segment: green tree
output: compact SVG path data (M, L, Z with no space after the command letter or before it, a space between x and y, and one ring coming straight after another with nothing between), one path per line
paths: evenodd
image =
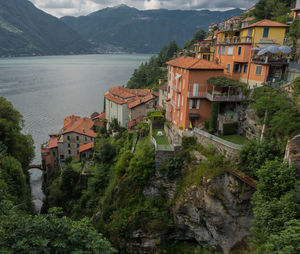
M16 212L9 204L1 202L0 217L0 252L3 253L50 253L96 253L101 253L106 254L115 253L109 242L93 228L89 219L85 218L78 221L73 221L66 217L59 218L61 211L58 209L51 209L47 215L36 215L38 216L23 215Z
M7 153L12 156L16 158L22 165L23 169L27 169L30 163L34 156L34 152L33 141L31 136L22 134L21 132L23 125L22 115L18 111L13 108L12 104L2 97L0 97L0 139L7 149Z
M291 39L293 46L292 51L292 55L294 59L296 56L296 52L299 45L298 46L297 42L300 37L300 21L297 19L291 23L289 28L289 32L288 34Z
M242 170L248 174L253 177L257 177L257 172L264 163L269 160L273 160L277 157L279 157L283 154L280 152L280 148L276 141L274 140L268 141L270 140L264 140L260 142L254 140L250 142L249 142L243 146L243 147L239 154L239 165Z
M296 254L300 253L300 220L295 220L295 219L286 222L282 231L281 231L277 234L272 234L267 242L265 246L265 254Z
M205 31L201 29L197 31L196 31L191 39L187 41L184 45L184 48L187 49L192 49L193 45L198 41L204 40L207 35Z

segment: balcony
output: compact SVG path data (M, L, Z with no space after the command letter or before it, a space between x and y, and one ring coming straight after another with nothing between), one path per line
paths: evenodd
M233 37L229 37L221 39L216 43L219 44L251 44L252 42L252 37L250 36L241 37L239 36L235 36Z
M242 93L234 94L235 95L228 93L222 93L216 92L209 91L205 92L197 92L199 93L188 92L188 98L204 98L209 100L212 102L227 102L225 101L232 102L241 101L243 100L243 96Z
M172 86L173 91L175 91L177 93L181 93L181 89L180 91L176 86Z
M265 64L280 65L287 64L289 63L289 59L285 57L275 56L256 56L258 55L251 57L251 62L259 64Z

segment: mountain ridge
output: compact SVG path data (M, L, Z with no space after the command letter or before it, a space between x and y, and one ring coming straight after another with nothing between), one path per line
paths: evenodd
M212 23L218 23L231 17L239 14L243 12L240 8L222 12L221 11L199 10L169 10L165 9L141 10L126 5L122 5L117 7L108 7L91 13L85 16L74 17L70 16L65 16L60 19L96 47L103 48L104 50L117 49L124 52L137 53L151 53L158 52L161 48L172 40L176 40L181 47L186 41L192 37L193 33L200 29L207 30L208 25Z
M0 56L19 56L42 55L80 54L93 52L91 45L87 42L76 32L66 25L59 19L35 7L34 4L27 0L1 0L0 5Z

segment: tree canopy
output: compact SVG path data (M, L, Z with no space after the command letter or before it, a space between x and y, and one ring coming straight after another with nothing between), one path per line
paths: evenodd
M191 39L187 41L184 45L184 48L187 49L192 49L193 45L198 41L204 40L206 38L207 34L204 30L200 29L201 30L196 31Z

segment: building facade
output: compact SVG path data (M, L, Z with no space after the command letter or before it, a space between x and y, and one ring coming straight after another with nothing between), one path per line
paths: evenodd
M155 102L156 96L153 95L151 89L131 89L123 87L112 87L105 95L105 104L106 116L108 123L112 122L116 118L121 127L128 128L128 124L133 127L136 120L147 115L147 112L151 111L155 109Z

